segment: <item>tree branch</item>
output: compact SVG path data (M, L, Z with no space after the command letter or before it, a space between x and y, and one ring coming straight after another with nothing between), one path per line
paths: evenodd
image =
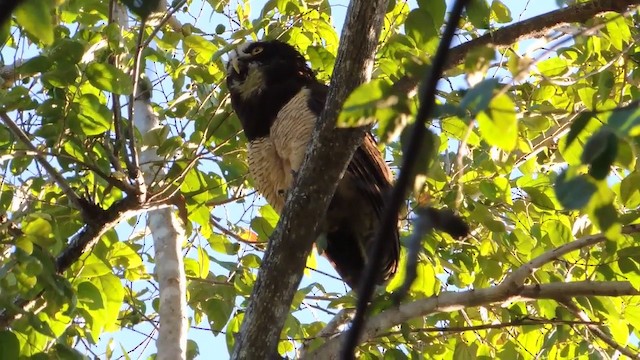
M569 23L584 23L598 15L608 11L623 12L633 5L640 5L640 0L594 0L594 1L579 3L560 9L533 17L529 19L512 24L490 32L455 47L450 50L445 69L449 69L460 64L471 50L484 46L492 46L498 48L505 48L521 40L543 37L546 33ZM420 78L412 76L403 76L394 85L394 89L401 93L414 93Z
M32 143L27 135L5 112L0 113L0 117L11 133L29 150L33 153L36 160L40 164L53 179L57 185L58 185L74 207L82 212L84 217L86 216L85 211L86 209L85 202L81 201L79 197L69 185L64 177L41 155L36 146Z
M369 80L373 66L375 53L388 0L353 0L349 6L327 99L323 112L314 130L312 143L307 150L305 160L288 195L287 201L279 222L273 234L263 260L231 359L260 358L270 358L275 355L281 330L288 313L293 296L300 282L307 257L318 234L318 220L324 217L330 200L340 178L368 128L335 129L335 121L345 99L358 85Z
M533 259L527 263L521 266L510 274L498 287L503 289L506 293L512 292L523 285L525 280L539 268L545 264L558 259L570 252L583 248L597 244L606 240L605 234L594 234L578 239L547 252ZM623 227L622 234L631 234L640 232L640 224L632 224Z
M624 355L630 358L635 359L640 359L640 354L636 351L634 351L616 342L613 338L608 335L602 330L598 324L590 324L588 323L584 325L596 336L612 348ZM590 322L589 316L576 305L572 300L568 298L559 302L566 307L570 311L578 318L585 322Z
M640 294L629 282L586 282L560 283L523 286L517 293L509 294L504 294L496 287L458 292L444 292L438 295L393 307L372 318L366 323L365 328L360 338L360 342L367 341L383 334L390 328L416 317L437 313L458 311L468 307L484 306L499 303L507 303L517 301L530 301L540 299L550 299L555 300L580 296L628 296ZM339 359L340 342L344 341L345 333L328 341L322 346L304 359Z
M524 282L536 269L573 251L600 243L606 240L605 234L596 234L583 237L542 254L517 269L497 286L460 292L444 292L439 295L394 307L369 320L364 327L363 333L359 338L360 343L379 335L387 329L418 316L424 316L438 312L450 312L470 307L501 302L518 301L528 301L536 299L561 299L566 297L585 296L613 296L640 295L629 282L590 282L556 283L524 286ZM346 338L346 333L329 341L310 355L310 359L337 359L340 342ZM640 223L624 226L621 233L626 234L640 233Z
M56 270L59 274L65 271L85 253L94 246L101 237L104 234L122 221L148 210L148 207L140 206L134 197L128 197L115 203L107 210L102 211L94 217L90 217L92 221L87 223L84 228L69 240L69 244L65 250L56 257ZM32 309L41 294L33 299L17 299L13 304L13 308L4 309L0 314L0 329L6 329L12 322L21 317L24 312L38 312ZM11 311L14 309L19 309L23 312ZM155 208L162 208L167 205L163 205Z

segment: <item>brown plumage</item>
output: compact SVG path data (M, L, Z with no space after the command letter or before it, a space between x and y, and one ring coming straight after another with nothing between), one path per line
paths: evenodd
M249 142L248 153L249 171L257 189L279 214L283 209L287 191L300 167L311 138L311 133L322 109L327 95L327 87L316 80L315 76L302 55L291 46L278 40L242 44L230 57L227 81L234 110L241 122ZM327 240L325 253L345 282L352 288L356 287L362 274L377 226L382 215L385 194L391 189L391 174L380 153L372 136L368 133L362 144L357 150L337 188L321 225ZM377 272L378 283L386 280L395 273L399 254L399 235L396 228L393 236L385 241L384 257Z

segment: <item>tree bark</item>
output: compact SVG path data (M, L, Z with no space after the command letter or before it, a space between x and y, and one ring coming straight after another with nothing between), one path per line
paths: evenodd
M349 6L341 38L334 72L324 110L313 134L313 139L292 190L288 195L287 202L277 227L271 237L269 247L265 254L242 325L235 344L232 359L266 359L277 355L277 347L283 325L289 313L291 302L300 282L307 257L318 234L318 223L323 217L340 178L368 128L335 129L335 121L344 101L356 87L370 79L375 53L388 0L353 0Z

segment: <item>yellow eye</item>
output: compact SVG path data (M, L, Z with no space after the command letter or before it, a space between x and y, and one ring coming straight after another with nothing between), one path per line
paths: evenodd
M251 50L251 55L255 55L253 56L260 54L264 49L265 48L258 46L260 47L256 47Z

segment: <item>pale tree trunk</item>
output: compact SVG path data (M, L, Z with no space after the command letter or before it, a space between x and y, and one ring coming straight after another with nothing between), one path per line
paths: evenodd
M147 226L154 242L155 260L155 275L158 283L159 293L159 323L156 344L157 351L156 360L175 360L186 359L188 323L186 297L186 279L182 251L182 244L185 240L184 224L179 220L172 209L171 207L151 211L147 213ZM150 84L138 84L133 105L133 122L135 127L143 136L160 127L159 120L152 110L150 100L152 89ZM144 179L145 185L143 189L153 190L153 184L166 175L163 169L164 159L156 155L157 144L154 140L152 145L148 145L144 139L141 144L140 166ZM136 68L133 75L139 78L139 72ZM132 142L135 135L129 134Z
M186 359L187 334L188 326L186 307L186 280L181 245L185 239L184 226L171 208L149 211L147 225L154 241L155 257L155 274L158 282L160 303L159 310L159 317L160 321L156 343L158 360L167 360ZM163 160L156 154L156 146L147 147L143 145L140 157L140 165L148 188L164 174L162 168ZM134 122L137 129L143 134L147 134L151 130L159 126L158 119L153 113L148 99L143 95L137 96L134 105Z

